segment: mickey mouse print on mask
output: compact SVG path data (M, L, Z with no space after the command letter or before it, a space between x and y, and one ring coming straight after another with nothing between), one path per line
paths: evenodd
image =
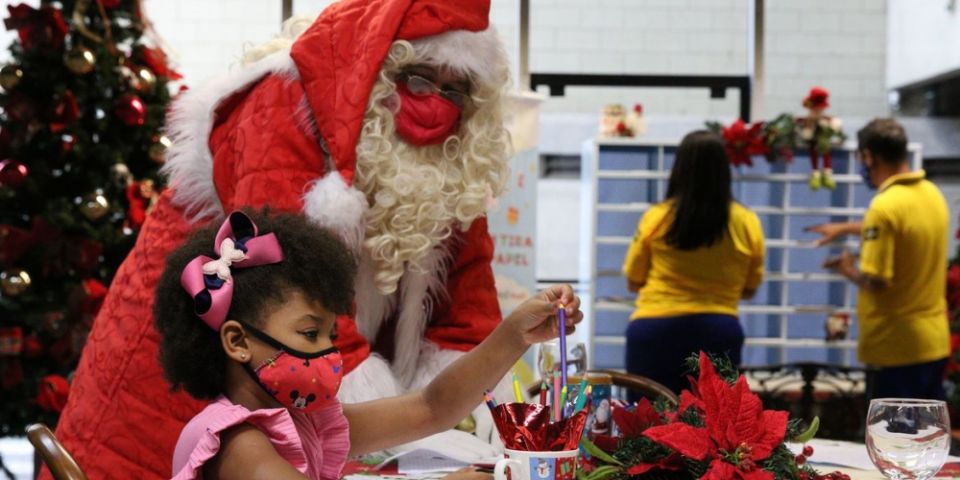
M276 354L255 369L244 364L246 371L276 400L286 408L306 412L314 412L335 402L342 378L342 358L338 349L330 348L314 353L302 352L288 347L259 329L245 324L245 328L254 337L278 350Z

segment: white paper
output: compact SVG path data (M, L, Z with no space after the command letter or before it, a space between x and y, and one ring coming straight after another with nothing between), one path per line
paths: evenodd
M876 471L877 469L870 459L864 444L851 442L820 439L814 439L806 444L814 448L814 453L808 460L811 464L832 465L870 471ZM804 444L788 443L787 445L794 454L801 454ZM960 457L948 456L946 462L960 462Z

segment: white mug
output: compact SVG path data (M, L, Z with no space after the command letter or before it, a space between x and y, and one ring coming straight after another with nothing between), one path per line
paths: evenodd
M579 450L557 451L522 451L505 449L505 458L498 461L495 467L494 480L574 480ZM510 471L509 478L505 472L508 467Z

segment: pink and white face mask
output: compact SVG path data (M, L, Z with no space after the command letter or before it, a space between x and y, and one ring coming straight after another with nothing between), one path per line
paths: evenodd
M275 400L288 409L310 413L335 403L343 374L343 364L341 355L338 349L334 347L313 353L307 353L290 348L262 331L245 324L245 329L251 332L253 336L278 350L276 354L255 369L245 364L246 370Z

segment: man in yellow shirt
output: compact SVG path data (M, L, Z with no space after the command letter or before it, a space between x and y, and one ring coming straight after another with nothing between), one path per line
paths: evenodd
M858 155L862 162L864 180L878 191L861 223L819 225L809 230L822 233L821 244L847 233L860 233L861 249L859 270L853 257L847 252L826 262L825 266L843 275L859 287L857 310L859 322L858 358L873 369L868 376L867 394L871 398L893 397L943 399L944 395L942 385L943 371L950 352L948 323L945 296L947 235L949 222L947 204L938 188L926 179L923 171L909 171L906 135L902 126L892 119L876 119L858 132Z

